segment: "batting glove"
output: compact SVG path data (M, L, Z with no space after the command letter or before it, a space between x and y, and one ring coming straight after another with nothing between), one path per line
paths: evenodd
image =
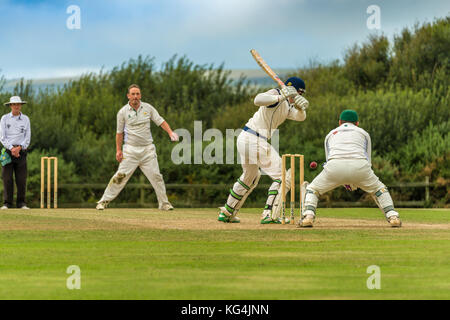
M283 96L283 101L294 97L298 95L298 93L294 87L290 86L285 86L287 87L283 87L280 91L282 98Z
M309 103L307 99L306 99L302 96L301 95L297 95L294 100L295 106L298 109L304 111L309 107Z

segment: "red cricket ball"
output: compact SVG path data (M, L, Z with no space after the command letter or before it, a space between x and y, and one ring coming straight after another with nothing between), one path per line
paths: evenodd
M310 168L312 169L316 169L317 167L317 162L313 161L310 163Z

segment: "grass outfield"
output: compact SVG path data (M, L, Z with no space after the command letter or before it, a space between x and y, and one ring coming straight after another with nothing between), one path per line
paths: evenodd
M217 221L217 209L177 209L168 213L152 209L110 209L100 212L93 209L21 210L16 209L0 212L0 299L328 299L450 299L450 209L399 209L403 222L403 228L391 228L378 209L326 209L320 208L314 229L300 229L290 225L259 225L260 209L243 209L240 214L241 224L224 224ZM81 270L81 290L66 289L67 269L71 265L78 265ZM372 265L380 266L381 273L381 289L369 290L366 285L368 277L367 268Z

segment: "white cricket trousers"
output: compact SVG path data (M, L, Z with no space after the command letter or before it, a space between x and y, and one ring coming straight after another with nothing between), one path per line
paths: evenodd
M237 140L237 147L240 157L243 173L241 179L244 183L249 184L257 177L259 168L260 169L273 179L281 179L282 174L281 165L282 160L278 153L272 145L264 139L246 131L242 131Z
M160 172L155 148L154 144L138 147L125 144L123 146L123 159L120 163L118 170L111 179L100 201L111 201L115 199L124 187L136 169L139 167L151 184L155 191L160 209L166 204L170 204L166 194L166 190L162 174Z
M321 195L339 186L347 184L354 185L368 193L372 194L385 187L385 186L374 173L369 162L365 159L332 159L327 162L322 171L312 182L307 188L317 192Z

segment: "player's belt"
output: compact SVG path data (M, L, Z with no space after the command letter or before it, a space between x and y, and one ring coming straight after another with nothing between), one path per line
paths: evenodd
M258 137L265 139L267 141L269 140L264 136L258 133L252 129L246 126L244 126L243 130L255 135Z

